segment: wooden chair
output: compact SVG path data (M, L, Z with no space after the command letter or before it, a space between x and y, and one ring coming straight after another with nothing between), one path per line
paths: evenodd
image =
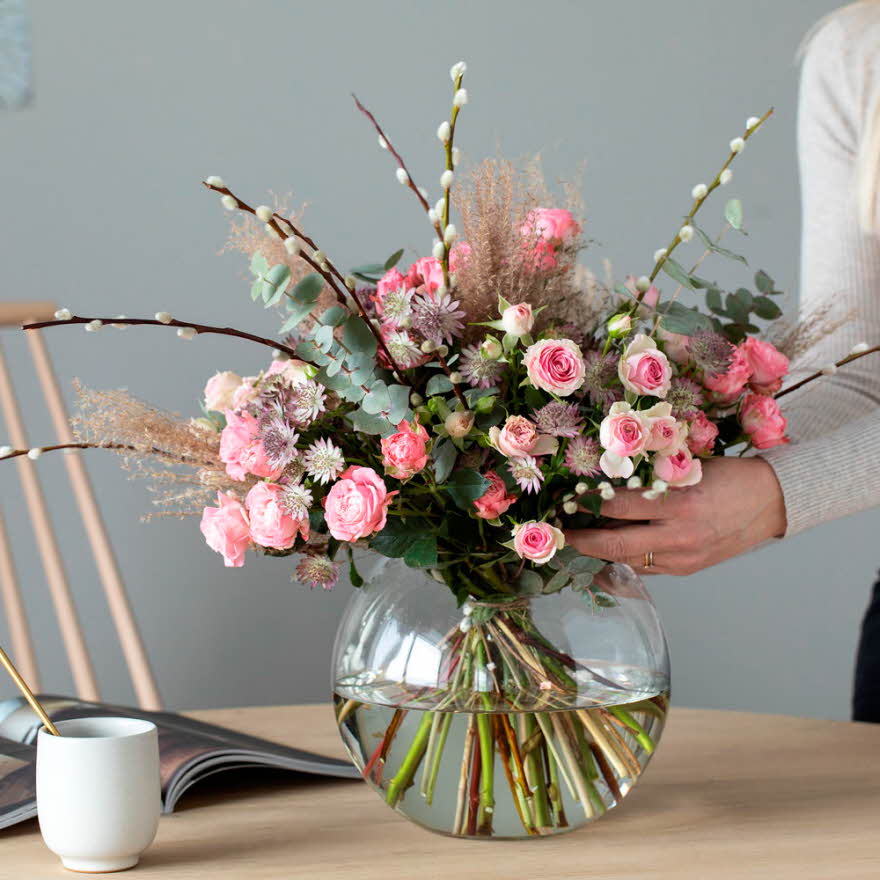
M89 479L79 452L63 452L69 479L88 538L139 705L146 709L161 709L162 705L148 659ZM100 693L34 463L24 455L15 460L77 694L81 699L100 700ZM8 623L12 654L21 672L35 691L40 689L40 678L35 653L7 536L0 510L0 592ZM73 438L61 394L44 341L38 330L25 333L39 382L60 443L72 442ZM10 375L0 345L0 410L6 425L9 444L16 448L28 448L29 444ZM17 327L29 321L51 319L57 306L48 302L0 302L0 327Z

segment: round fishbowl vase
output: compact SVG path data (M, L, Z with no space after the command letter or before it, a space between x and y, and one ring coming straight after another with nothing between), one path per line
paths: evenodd
M491 600L458 602L446 586L396 560L380 558L363 587L355 592L341 621L334 650L334 700L338 727L349 754L367 782L387 805L428 830L460 838L513 839L560 834L597 820L629 794L656 749L669 707L669 662L665 636L655 608L641 580L629 566L610 565L597 575L590 589L529 597L503 595Z

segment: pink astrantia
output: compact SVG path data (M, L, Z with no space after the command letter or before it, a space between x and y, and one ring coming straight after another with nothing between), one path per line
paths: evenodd
M297 566L295 573L295 579L307 585L311 588L320 587L329 591L337 583L339 576L339 565L326 556L320 555L304 555Z
M508 469L519 486L525 493L538 493L543 479L543 474L536 459L527 455L522 457L508 459Z
M599 463L601 455L601 450L598 442L592 437L579 436L570 440L566 449L565 464L574 475L581 477L593 477L600 473Z
M244 506L229 493L218 492L218 507L204 507L200 528L209 547L224 556L224 564L228 567L240 567L244 565L245 554L251 543L250 532L247 513Z

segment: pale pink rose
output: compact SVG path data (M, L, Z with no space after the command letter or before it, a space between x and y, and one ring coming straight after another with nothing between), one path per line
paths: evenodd
M618 374L622 383L627 390L640 395L649 395L662 398L669 392L672 372L668 359L656 346L656 342L649 336L642 334L637 334L625 350L618 363Z
M767 449L790 442L785 435L787 420L782 414L778 403L773 397L750 393L745 396L740 408L739 415L740 423L747 434L753 446L758 449Z
M230 409L237 411L243 410L252 402L257 398L259 392L256 387L259 377L255 376L243 377L241 383L232 396Z
M672 333L661 327L657 331L657 335L659 339L663 344L664 351L669 359L680 365L688 362L690 358L689 343L689 337L683 334Z
M513 336L521 337L531 332L534 324L534 317L532 306L528 303L519 303L521 304L511 305L502 312L501 320L505 332Z
M401 480L408 480L426 466L428 458L427 449L428 433L417 421L409 422L403 420L397 425L398 432L380 440L383 457L383 464L387 474Z
M231 495L218 491L218 507L205 507L201 518L200 529L209 547L213 550L223 555L225 567L240 567L244 565L245 554L251 542L248 518L244 506Z
M561 397L571 395L583 385L585 374L585 363L580 349L577 344L568 339L546 339L535 343L527 349L523 357L529 379L534 386Z
M431 293L435 292L443 283L442 265L434 256L422 257L411 265L404 279L407 287L412 288L422 288ZM450 271L454 272L470 253L470 246L465 242L459 242L451 248L449 259Z
M205 409L209 411L222 412L231 407L233 396L242 383L242 378L236 373L230 371L216 372L206 383L204 390Z
M283 359L274 359L264 375L267 377L276 376L281 376L285 383L292 387L303 383L308 380L310 372L314 369L302 361L295 359L281 360Z
M659 300L660 295L660 291L655 285L651 284L645 292L641 296L640 302L642 306L653 309ZM631 294L634 298L638 298L640 294L636 286L637 280L634 275L627 275L624 286Z
M707 375L703 377L703 385L715 394L721 402L731 402L736 399L745 387L751 374L752 369L748 359L740 347L736 347L730 364L726 372L713 375Z
M707 456L712 454L715 442L720 430L715 423L708 419L704 412L699 411L689 422L687 442L688 447L694 455Z
M451 437L456 438L461 438L466 436L472 429L475 421L475 416L474 412L466 410L450 412L444 420L444 427Z
M646 450L668 455L675 452L684 445L687 432L687 424L677 421L671 413L672 408L669 403L661 402L647 410L643 410L640 414L648 423L650 433L646 446Z
M555 556L556 552L566 546L563 531L545 522L529 521L518 525L513 530L514 542L514 550L520 558L525 559L540 565L546 563Z
M513 494L508 494L505 483L496 472L489 470L482 475L492 484L482 496L474 501L475 506L478 517L486 519L495 519L505 512L517 500L517 496Z
M678 487L684 487L694 485L702 480L702 465L699 458L694 458L688 448L684 448L671 455L655 455L652 461L655 477L666 482L669 486Z
M250 536L255 543L263 547L281 550L291 549L299 533L307 541L309 536L309 519L297 520L284 510L279 502L285 488L277 483L259 482L250 489L245 500L250 522Z
M599 467L605 475L611 478L622 478L627 479L633 475L635 467L631 458L619 455L606 450L601 455L599 461Z
M515 415L508 417L502 429L494 426L489 429L489 442L504 455L508 457L519 458L529 455L536 456L552 454L558 449L558 440L550 435L539 434L535 425L528 419L522 416Z
M520 229L520 233L526 243L531 249L534 268L546 271L555 268L558 262L556 254L560 248L572 242L580 232L580 227L571 212L564 209L550 209L540 208L530 211Z
M219 452L220 459L226 466L226 471L232 479L242 481L248 474L274 479L280 476L281 469L273 469L268 463L265 452L259 438L259 427L257 419L247 412L237 413L231 410L225 412L227 423L221 433Z
M382 479L372 468L352 466L345 471L324 498L325 518L331 535L338 540L352 542L380 531L385 527L388 507L397 491L389 493Z
M751 368L751 375L749 379L749 387L757 393L771 395L779 391L782 385L782 379L787 375L789 368L789 359L770 343L753 337L747 337L740 346Z
M650 423L638 412L633 410L630 404L619 401L612 404L607 415L600 424L599 440L604 449L598 465L606 475L612 478L618 477L627 478L634 473L634 464L630 458L646 451L651 434Z

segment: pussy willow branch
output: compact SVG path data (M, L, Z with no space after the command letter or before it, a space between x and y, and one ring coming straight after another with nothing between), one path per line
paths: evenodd
M451 186L444 188L444 206L440 239L443 244L443 257L440 262L442 267L444 281L444 285L449 289L451 285L449 268L451 247L453 242L447 244L445 240L445 231L449 223L451 212ZM456 122L461 108L454 101L450 117L450 134L445 146L446 170L454 173L453 146ZM461 85L463 74L458 74L453 83L453 96L457 93Z
M13 449L5 455L0 455L0 461L25 456L34 449L38 450L40 454L55 451L94 449L125 450L138 453L142 455L147 454L168 459L176 463L184 464L196 467L208 466L214 463L187 458L170 453L157 447L139 447L127 444L108 443L72 442L70 443L54 444L23 449Z
M778 392L774 397L778 399L826 375L820 370L790 386ZM835 362L834 366L838 368L873 353L880 352L880 344L862 352L851 354Z
M466 411L469 409L468 405L460 386L457 383L453 382L451 377L452 372L445 358L437 352L436 354L437 360L441 367L444 371L452 384L454 393Z
M100 321L105 325L117 325L138 326L145 325L190 328L198 334L213 334L224 335L248 340L282 352L317 368L317 365L299 356L294 349L278 341L262 337L229 327L220 327L182 321L175 319L165 322L154 319L124 318L113 317L101 318L92 318L73 315L68 319L57 319L21 325L24 331L41 329L49 327L78 324L88 324L93 321Z
M333 290L340 305L347 306L347 295L352 298L361 316L375 338L379 347L383 352L401 384L408 385L404 378L401 370L392 356L380 332L367 315L365 308L355 291L348 288L342 275L333 263L327 258L322 266L313 256L300 252L299 256L316 272L320 275ZM289 236L280 224L282 222L289 226L294 235L314 250L318 250L315 241L304 234L288 219L274 212L268 224L282 240ZM237 209L256 216L256 210L225 186L216 186L203 180L203 184L207 189L235 199Z
M728 168L738 154L737 152L731 151L727 159L718 172L712 182L708 185L706 194L700 198L695 199L692 208L685 218L684 225L689 224L705 201L714 190L721 186L720 179L721 174ZM668 246L665 253L659 258L649 276L649 280L653 282L666 260L681 241L680 232L677 232ZM745 131L742 136L744 141L748 140L774 112L771 106L753 127ZM637 294L636 303L641 303L646 291Z
M360 102L356 95L351 94L357 107L369 120L387 148L388 152L394 157L399 166L407 175L407 186L416 196L426 213L431 209L426 197L420 191L402 157L383 130L373 113ZM433 224L438 237L442 238L442 231L439 219Z

